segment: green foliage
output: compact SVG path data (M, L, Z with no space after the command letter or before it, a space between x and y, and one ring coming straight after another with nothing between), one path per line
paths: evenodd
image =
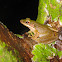
M62 9L59 8L61 8L61 4L56 1L58 0L50 0L48 4L47 2L47 9L49 13L49 15L53 16L52 17L52 21L54 19L56 21L57 21L56 17L57 19L59 15L60 15L59 19L62 15L61 16L61 11ZM52 7L49 5L52 4ZM54 7L55 5L55 9Z
M37 16L37 20L36 21L40 23L43 24L45 20L47 20L47 16L50 16L51 15L52 16L52 20L57 21L59 16L59 17L61 23L62 22L62 4L60 2L57 2L57 0L39 0L39 7L38 7L38 16ZM53 54L55 54L56 57L58 55L59 56L59 59L62 56L62 51L59 51L51 46L51 45L47 45L47 44L46 45L45 44L38 44L38 45L35 45L34 50L32 52L34 54L33 60L34 62L51 62L49 60L47 61L47 59L50 56L50 57L53 57ZM45 10L45 9L47 9ZM47 10L47 11L46 10ZM54 44L54 43L53 43Z
M56 57L58 55L60 58L62 55L62 51L58 51L55 47L54 49L51 45L45 44L47 45L43 44L40 43L40 44L34 46L34 51L33 49L32 54L34 54L33 61L36 62L49 62L51 61L46 59L49 57L50 55L50 57L54 57L54 53Z
M14 34L18 37L21 38L22 38L24 37L18 34Z
M14 56L12 53L12 51L9 52L7 49L6 47L5 49L6 44L4 42L2 43L0 39L0 62L17 62L16 55ZM16 51L15 49L15 53L18 53ZM20 59L19 62L22 62Z
M38 16L37 16L37 20L35 20L40 23L43 24L44 22L47 19L47 16L51 15L52 16L52 20L54 20L57 21L57 19L60 14L60 17L59 18L60 18L60 21L62 22L62 4L58 3L57 0L39 0L39 7L38 7ZM45 8L48 11L48 13L45 11ZM52 6L51 5L52 5ZM55 8L54 8L55 7ZM48 14L49 13L49 14Z
M43 24L46 19L47 14L45 10L46 6L45 2L43 1L45 0L39 0L38 14L37 19L36 21L42 24Z

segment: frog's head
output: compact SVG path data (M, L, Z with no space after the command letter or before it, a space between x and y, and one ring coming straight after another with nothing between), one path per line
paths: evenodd
M32 28L34 27L34 23L32 22L35 22L29 19L31 18L28 18L24 19L20 20L20 21L23 25L28 27L29 28L33 27Z

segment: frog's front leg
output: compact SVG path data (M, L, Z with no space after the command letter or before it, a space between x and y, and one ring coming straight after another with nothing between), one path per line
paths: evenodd
M35 29L34 34L31 38L34 40L38 38L39 36L39 32L36 30Z
M29 33L28 37L31 37L35 34L31 31L28 31L28 35Z

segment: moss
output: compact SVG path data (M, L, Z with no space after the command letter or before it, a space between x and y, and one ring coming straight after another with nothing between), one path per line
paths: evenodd
M51 45L45 44L40 44L42 43L39 44L34 46L34 51L33 49L32 54L34 54L33 61L36 62L50 62L50 60L48 60L49 55L51 57L53 57L58 55L60 58L62 55L62 51L58 51L55 47L54 49Z
M15 34L17 37L22 38L24 37L19 34Z
M52 20L57 21L58 16L61 16L59 18L62 23L62 4L58 3L57 0L39 0L39 2L38 13L37 20L36 21L42 24L44 23L44 22L47 18L47 16L51 15L52 16ZM49 14L46 14L48 13L44 10L46 9L47 10ZM51 8L50 4L52 4L52 6ZM52 8L54 7L55 5L55 8ZM47 7L46 8L46 6L47 6Z
M18 55L13 55L12 51L9 52L6 47L5 49L5 46L7 46L4 42L2 43L0 39L0 62L17 62L16 56ZM18 54L16 50L15 49L15 53ZM18 57L19 61L19 62L23 62L21 61Z

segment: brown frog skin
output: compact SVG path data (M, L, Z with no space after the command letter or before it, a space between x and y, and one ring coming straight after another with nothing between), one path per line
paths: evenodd
M58 38L58 33L57 32L52 30L51 27L50 27L46 25L41 24L35 21L31 20L28 18L24 19L20 20L20 21L22 24L30 29L29 33L30 31L30 33L33 32L34 34L35 35L31 36L32 39L39 43L43 43L46 44L56 41Z

